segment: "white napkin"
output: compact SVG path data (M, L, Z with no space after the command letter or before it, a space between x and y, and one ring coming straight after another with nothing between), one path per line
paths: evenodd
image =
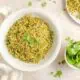
M3 63L0 63L0 80L23 80L23 73L19 71L15 70Z

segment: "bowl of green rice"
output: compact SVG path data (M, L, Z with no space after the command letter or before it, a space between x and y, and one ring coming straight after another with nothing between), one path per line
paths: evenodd
M38 70L47 66L55 60L59 52L61 44L61 38L60 31L58 23L59 20L55 18L57 17L55 16L54 15L52 19L52 17L48 12L44 12L41 10L37 9L25 10L27 9L23 9L18 11L14 13L13 13L7 17L4 21L1 26L0 33L0 38L1 36L0 43L0 48L1 54L4 60L10 65L14 68L15 68L22 71L34 71Z
M80 24L80 0L65 0L66 9L69 15L76 23Z

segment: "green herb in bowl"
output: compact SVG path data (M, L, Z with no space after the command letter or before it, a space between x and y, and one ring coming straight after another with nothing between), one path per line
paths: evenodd
M69 38L67 38L68 43L66 47L66 59L68 63L77 68L80 68L80 41L76 41L72 40Z

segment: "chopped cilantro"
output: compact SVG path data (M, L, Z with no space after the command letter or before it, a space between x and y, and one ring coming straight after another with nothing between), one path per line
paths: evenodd
M31 5L32 7L32 2L30 0L28 3L29 8Z
M41 5L43 7L44 7L48 4L46 2L42 2Z
M55 71L57 72L50 72L50 73L53 77L60 78L62 75L62 71L60 70Z
M74 66L80 68L80 41L75 41L69 38L67 38L68 43L66 47L66 57L68 62Z

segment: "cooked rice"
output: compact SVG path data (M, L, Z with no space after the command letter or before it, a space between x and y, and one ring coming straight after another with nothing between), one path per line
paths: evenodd
M47 54L49 50L52 46L53 40L53 33L50 29L48 24L44 21L38 17L34 17L30 15L30 16L28 15L26 15L24 16L15 22L9 30L6 37L6 43L8 50L10 53L12 55L16 58L29 63L33 63L36 64L34 63L39 63Z

